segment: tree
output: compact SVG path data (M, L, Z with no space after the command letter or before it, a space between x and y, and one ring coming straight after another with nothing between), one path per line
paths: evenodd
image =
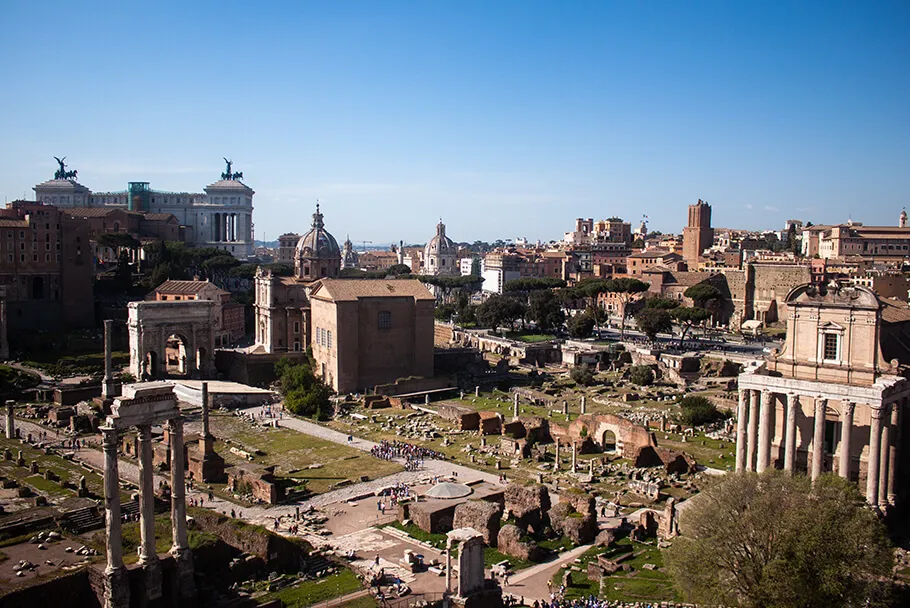
M502 325L507 323L512 326L516 320L524 316L526 308L523 303L509 296L494 294L477 307L476 314L477 323L482 326L491 328L495 331Z
M680 419L682 423L691 426L698 426L711 423L725 418L725 414L717 409L715 404L705 397L692 395L687 395L680 400L679 405L681 409Z
M620 339L624 339L625 320L627 313L627 304L632 301L634 296L648 290L649 285L640 280L632 278L621 278L608 281L607 291L617 295L621 305L620 315L621 321L621 334Z
M317 418L323 420L331 417L331 407L330 398L332 394L332 389L320 381L313 372L311 359L302 363L283 356L275 365L275 371L279 378L280 391L284 399L285 406L294 414Z
M560 298L552 290L547 289L531 292L530 299L530 303L527 310L527 318L536 323L538 329L545 332L553 330L561 327L565 320L565 316Z
M399 276L411 274L412 271L410 267L404 264L394 264L387 269L386 274L389 276Z
M855 484L832 474L823 474L814 483L804 475L790 475L770 468L762 475L746 472L725 475L716 485L701 493L681 515L680 528L682 534L667 552L667 565L675 587L687 601L712 605L788 608L827 608L831 606L887 606L894 559L883 522L867 507Z
M639 386L647 386L652 384L654 380L654 371L649 365L636 365L631 367L630 372L630 382Z
M667 310L660 308L643 308L636 313L636 319L639 328L651 341L655 340L658 333L664 333L672 331L672 319L670 314Z
M645 299L645 308L654 308L667 310L671 310L680 306L678 301L663 297L654 297Z
M681 325L681 331L679 341L680 348L682 346L686 335L692 327L705 321L710 318L711 314L706 309L695 307L680 307L670 310L669 314Z
M570 337L577 339L584 339L590 337L593 331L595 323L594 322L593 316L587 313L580 314L577 314L570 319L568 323L568 329Z
M594 383L594 376L589 365L585 364L582 364L573 366L569 373L571 379L577 383L584 386L588 386Z
M471 275L479 277L481 276L481 259L478 257L473 257L471 265Z

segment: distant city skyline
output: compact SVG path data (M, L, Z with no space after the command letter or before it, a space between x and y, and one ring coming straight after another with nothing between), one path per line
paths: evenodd
M869 225L896 225L901 208L910 204L910 38L910 5L903 3L541 3L268 3L162 3L151 5L9 3L0 26L7 51L2 54L0 197L34 199L33 186L54 176L57 155L79 172L79 182L96 191L125 190L128 181L147 181L157 190L197 192L220 177L225 155L255 191L255 237L272 241L284 232L306 232L319 198L327 227L339 240L425 243L441 215L455 241L511 239L554 241L573 228L575 217L621 217L635 226L648 214L650 229L679 234L686 222L687 207L701 197L713 206L713 226L779 230L790 217L819 224L857 221Z

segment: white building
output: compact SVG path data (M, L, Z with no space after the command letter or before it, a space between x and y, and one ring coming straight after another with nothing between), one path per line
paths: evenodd
M227 171L221 175L222 179L206 186L203 193L172 192L152 190L148 182L130 182L126 190L113 192L94 192L77 182L75 172L66 172L62 160L54 179L35 185L36 200L60 207L126 208L131 211L172 214L185 229L187 242L194 246L220 248L243 260L254 254L254 227L252 219L254 190L240 181L242 174L231 172L231 162L227 167Z
M445 233L445 225L440 221L437 225L436 235L427 242L424 252L424 264L420 274L430 275L457 276L460 270L457 255L457 245Z

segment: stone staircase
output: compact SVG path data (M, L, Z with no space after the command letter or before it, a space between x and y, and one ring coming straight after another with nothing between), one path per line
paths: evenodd
M103 528L105 524L105 515L103 510L100 510L95 507L86 507L69 512L64 516L63 525L66 529L70 530L76 534L81 534L86 532ZM121 512L124 516L128 515L132 518L139 515L139 504L135 501L130 501L125 503L121 503Z

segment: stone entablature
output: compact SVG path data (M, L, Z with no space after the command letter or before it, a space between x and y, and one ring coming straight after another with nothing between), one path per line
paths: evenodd
M181 343L182 353L177 367L188 377L208 377L214 374L215 324L215 302L204 300L185 301L158 301L130 302L128 306L128 325L130 344L130 372L136 379L147 378L163 378L167 376L167 363L166 354L168 338L176 335Z

